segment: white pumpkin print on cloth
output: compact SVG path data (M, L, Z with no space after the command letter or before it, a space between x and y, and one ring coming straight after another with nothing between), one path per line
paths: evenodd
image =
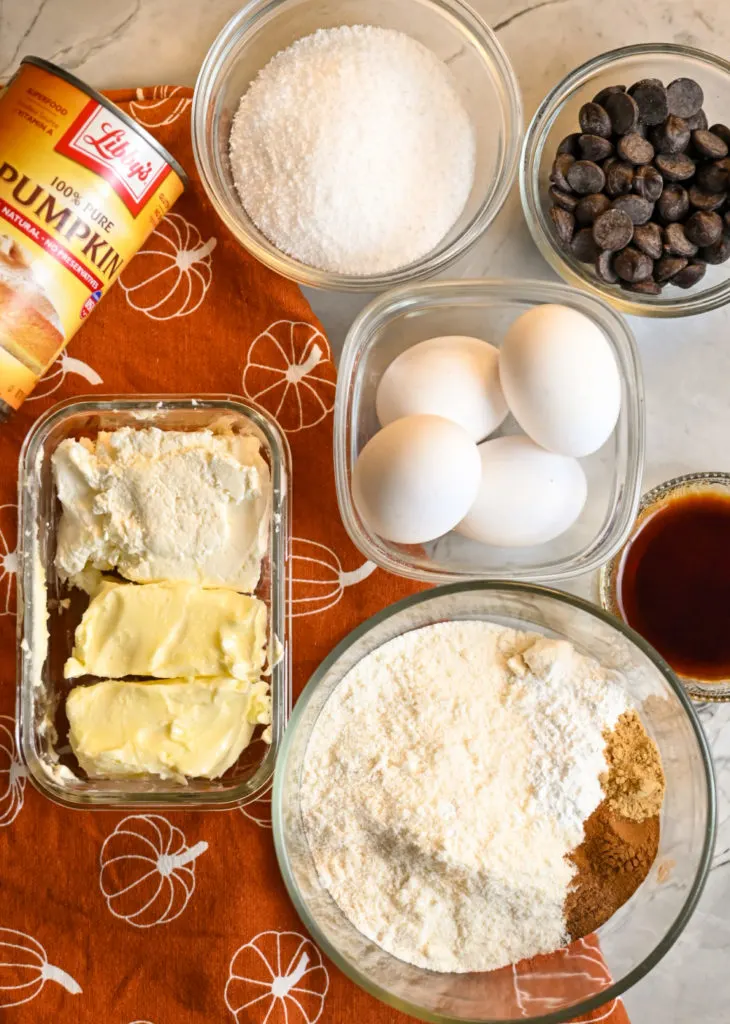
M321 613L328 610L339 602L346 588L367 579L377 567L373 562L367 561L354 570L344 571L336 553L323 544L295 536L292 540L292 617Z
M336 374L328 343L322 332L307 322L280 320L273 323L255 338L249 349L242 380L243 393L271 413L285 432L294 433L316 425L332 412L334 405Z
M321 1016L329 984L329 976L320 952L311 940L297 933L268 931L260 934L237 950L231 961L225 992L226 1005L238 1024L314 1024Z
M512 971L517 1005L523 1016L531 1018L555 1012L567 1004L586 997L586 978L591 982L589 990L591 994L612 984L612 977L596 946L583 938L552 954L549 974L520 974L518 965L512 965ZM615 999L602 1008L599 1016L591 1018L591 1024L609 1019L619 1001ZM558 957L561 963L555 963Z
M238 803L238 808L245 818L261 828L272 829L271 810L271 801L273 785L273 780L243 801ZM242 768L250 768L253 772L260 766L270 752L270 746L259 736L252 741L243 753L240 764Z
M192 97L184 95L185 91L184 87L178 86L163 85L155 86L150 89L136 88L136 99L130 102L129 107L131 114L138 123L148 128L162 127L173 123L187 111L191 104ZM171 99L176 101L166 110Z
M122 820L104 842L100 855L100 887L111 913L138 928L147 928L172 922L183 913L195 889L195 860L208 849L208 842L202 841L189 848L181 830L160 815L130 815Z
M204 300L212 279L211 255L218 241L213 235L204 243L197 228L180 214L170 213L158 225L118 279L130 306L154 320L168 320L189 315L197 310Z
M22 763L17 753L14 732L14 721L10 716L0 715L0 827L8 826L15 820L23 806L27 774L27 769Z
M83 361L70 356L64 350L28 398L28 402L40 399L52 394L60 388L68 374L73 374L79 376L93 386L98 386L103 383L103 379L90 365Z
M17 542L17 505L13 503L0 505L0 616L15 614L16 579L18 569Z
M273 782L269 782L263 789L250 798L239 805L239 809L246 818L263 829L272 829L272 812L271 808L272 800Z
M0 1008L18 1006L29 1002L39 995L46 983L51 981L63 987L69 993L75 995L82 993L80 985L68 973L49 963L45 949L37 940L23 932L10 928L0 927Z

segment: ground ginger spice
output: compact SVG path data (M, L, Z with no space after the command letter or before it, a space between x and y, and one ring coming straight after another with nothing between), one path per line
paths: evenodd
M659 839L659 815L664 795L665 781L658 749L646 732L637 713L630 711L621 716L615 729L607 734L606 759L610 770L601 778L606 798L585 823L585 839L570 857L578 870L565 907L568 930L573 940L594 931L614 914L633 894L647 875L657 854Z

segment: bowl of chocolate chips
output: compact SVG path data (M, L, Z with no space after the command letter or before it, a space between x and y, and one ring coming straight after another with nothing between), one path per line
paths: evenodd
M522 204L531 234L544 257L568 283L596 293L627 314L663 317L693 315L730 302L730 64L718 56L678 44L645 44L613 50L589 61L565 77L542 102L529 127L521 154L520 181Z

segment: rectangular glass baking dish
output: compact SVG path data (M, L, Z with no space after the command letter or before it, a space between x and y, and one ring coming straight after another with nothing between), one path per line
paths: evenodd
M18 669L17 712L19 747L33 783L44 795L61 804L73 807L118 809L156 807L224 809L258 800L270 786L276 757L291 707L290 660L290 456L287 442L276 423L264 411L230 396L109 396L104 399L69 400L55 405L34 424L21 451L19 478ZM64 701L73 683L64 679L62 667L72 648L74 633L89 597L59 581L53 564L60 510L51 469L51 456L64 438L95 437L100 430L113 430L126 426L186 430L208 428L256 435L272 475L272 504L269 545L256 595L267 604L269 615L269 652L280 650L281 656L271 669L272 719L270 745L261 738L262 727L258 727L248 748L221 779L162 780L152 777L108 780L87 778L78 766L68 744Z

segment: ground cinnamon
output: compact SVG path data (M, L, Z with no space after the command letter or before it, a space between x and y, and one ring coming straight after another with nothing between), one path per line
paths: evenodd
M585 840L570 856L578 870L566 904L566 919L571 938L576 939L591 933L612 916L633 894L647 875L657 854L659 839L659 814L664 794L665 782L658 750L647 734L637 713L632 711L621 716L615 729L607 735L606 759L610 769L602 781L606 798L585 824Z

